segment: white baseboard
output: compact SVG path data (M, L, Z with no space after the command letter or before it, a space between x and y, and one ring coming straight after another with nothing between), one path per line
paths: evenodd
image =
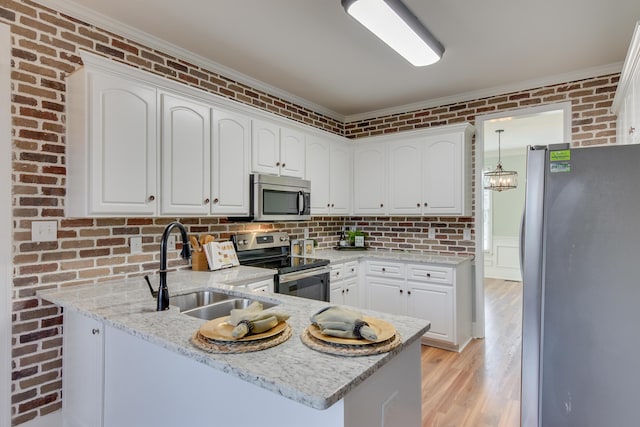
M62 409L43 416L41 416L25 423L21 424L20 427L63 427Z

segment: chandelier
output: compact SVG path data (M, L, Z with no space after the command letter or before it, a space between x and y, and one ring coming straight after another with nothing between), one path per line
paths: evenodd
M498 163L496 167L493 171L484 173L484 189L496 191L500 192L504 190L513 189L517 188L517 171L508 171L504 170L501 161L501 155L500 136L504 129L500 129L495 132L498 133Z

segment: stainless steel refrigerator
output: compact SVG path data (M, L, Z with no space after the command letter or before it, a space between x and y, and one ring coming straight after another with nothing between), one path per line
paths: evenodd
M526 193L522 252L523 282L522 388L521 417L523 427L595 427L640 426L640 144L572 149L567 146L529 147L527 154Z

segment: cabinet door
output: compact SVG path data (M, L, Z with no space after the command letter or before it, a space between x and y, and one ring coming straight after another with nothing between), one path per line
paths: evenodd
M463 141L464 135L460 133L426 137L423 155L423 199L423 213L431 215L444 214L462 214L463 166Z
M196 214L205 215L209 213L209 208L211 190L210 185L210 150L211 140L210 111L209 107L184 97L165 93L161 95L162 113L162 187L161 214Z
M356 147L354 150L354 213L368 215L379 214L384 214L388 211L385 205L386 201L386 154L385 145L381 144L369 145Z
M155 215L157 207L157 144L156 89L122 78L94 73L90 73L89 93L90 101L89 132L90 140L88 180L90 190L89 213L137 214Z
M280 148L279 144L280 140L280 127L271 123L259 120L253 120L252 125L252 140L251 144L252 154L252 171L256 173L262 173L275 175L279 175L280 165Z
M280 175L301 178L303 178L305 173L305 135L301 132L287 128L281 128L280 133Z
M431 329L424 335L426 337L454 343L454 321L453 288L450 286L408 281L407 286L407 316L414 317L431 321Z
M306 153L305 178L311 182L311 211L312 215L325 214L329 213L330 201L330 164L331 142L316 136L308 136L306 143Z
M343 304L354 307L360 307L360 295L358 282L357 278L351 278L349 279L345 279L342 286L344 291L343 298Z
M331 304L344 305L344 290L342 286L342 281L333 281L330 285L330 294L329 296Z
M402 315L406 315L406 299L404 296L404 282L399 280L386 279L367 276L367 290L366 294L367 304L365 308L393 314Z
M391 145L389 151L389 214L396 214L420 215L422 211L422 172L423 168L422 163L422 152L423 142L417 139L408 139Z
M351 147L339 143L335 143L331 145L330 162L330 213L336 215L349 215L351 211L352 189L352 174L353 164Z
M250 147L250 119L242 115L218 110L214 110L213 119L211 185L212 189L211 198L211 213L220 214L249 215L249 169Z
M64 315L63 356L64 371L63 380L63 416L67 426L103 426L103 414L104 336L103 323L73 311L65 311Z

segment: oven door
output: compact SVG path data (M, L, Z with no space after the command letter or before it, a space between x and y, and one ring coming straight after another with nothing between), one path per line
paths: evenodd
M277 293L295 296L328 302L330 289L330 271L329 267L322 267L279 275L275 288Z

